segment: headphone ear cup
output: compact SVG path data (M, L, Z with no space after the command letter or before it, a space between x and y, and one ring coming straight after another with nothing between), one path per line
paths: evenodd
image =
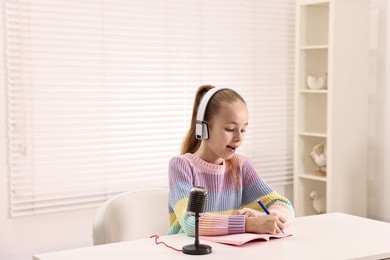
M197 123L196 126L196 139L201 140L207 140L209 137L208 129L208 125L207 124L203 122L204 123Z
M207 123L202 123L202 139L206 140L209 139L209 134L208 127Z
M196 123L195 134L196 139L201 140L203 139L203 123Z

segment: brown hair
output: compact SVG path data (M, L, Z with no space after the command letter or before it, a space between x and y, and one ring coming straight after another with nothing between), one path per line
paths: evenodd
M200 148L201 140L196 139L195 135L196 123L196 119L199 105L204 95L211 89L215 87L211 85L201 85L197 90L194 100L192 115L191 120L190 127L184 139L181 149L181 154L190 153L194 153ZM242 96L232 89L223 89L215 93L211 98L207 106L204 117L204 121L208 122L217 114L224 104L228 103L232 103L239 100L246 104L246 103ZM227 165L231 167L233 174L234 183L238 186L238 181L237 170L232 160L228 160Z

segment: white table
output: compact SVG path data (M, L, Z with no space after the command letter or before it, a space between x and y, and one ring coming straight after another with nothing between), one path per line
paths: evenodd
M164 260L205 258L210 259L277 259L332 259L381 259L390 258L390 223L377 221L341 213L331 213L327 214L297 218L288 229L294 235L281 239L275 239L267 242L257 241L239 246L224 245L203 240L199 242L212 246L212 254L197 256L187 255L168 248L161 244L156 246L154 239L143 239L124 242L42 254L33 256L33 260L95 259L153 259ZM185 245L194 243L194 239L183 234L162 236L160 240L176 248L180 249Z

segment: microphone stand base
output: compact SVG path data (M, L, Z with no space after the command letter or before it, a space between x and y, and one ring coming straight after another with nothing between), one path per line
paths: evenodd
M194 243L189 245L183 246L182 251L184 252L182 253L193 255L201 255L208 254L212 252L212 247L207 245L201 244L199 244L197 248Z

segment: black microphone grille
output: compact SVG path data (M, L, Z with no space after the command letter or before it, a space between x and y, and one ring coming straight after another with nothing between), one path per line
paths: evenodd
M191 189L188 201L187 212L187 214L193 216L197 214L195 213L204 213L206 212L207 198L207 191L202 187L196 186Z

